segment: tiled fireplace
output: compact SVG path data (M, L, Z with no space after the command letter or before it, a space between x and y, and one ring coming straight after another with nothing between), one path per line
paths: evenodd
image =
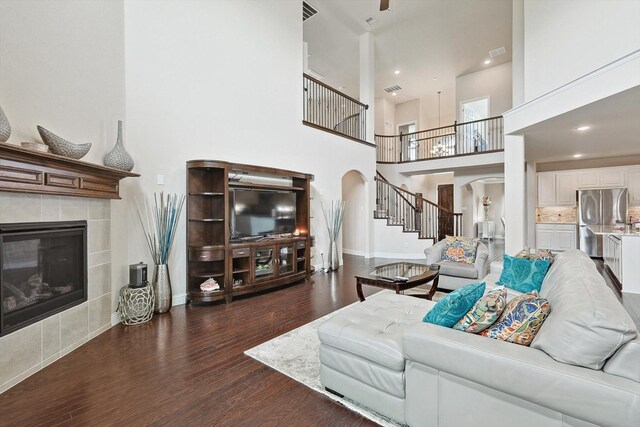
M86 222L86 258L86 289L80 277L81 271L72 272L72 257L81 255L76 251L57 248L50 254L58 259L57 265L35 267L37 255L36 242L15 244L10 249L14 258L20 251L31 255L21 266L16 258L6 259L18 269L10 273L12 286L20 288L18 293L3 291L3 302L8 307L30 304L37 298L48 304L57 298L64 300L61 306L52 308L53 315L38 314L33 323L7 328L5 323L0 340L0 394L4 391L110 328L111 324L111 240L110 236L111 220L110 200L74 197L9 193L0 193L0 224L17 223L34 223L30 227L53 223ZM40 248L55 246L49 239ZM72 246L76 243L72 238L64 243ZM15 296L6 300L6 296ZM44 268L49 268L45 275ZM74 298L83 293L79 299Z
M83 221L66 221L0 224L0 336L7 335L31 324L82 303L86 301L87 287L87 275L86 258L87 242L86 238L87 222Z

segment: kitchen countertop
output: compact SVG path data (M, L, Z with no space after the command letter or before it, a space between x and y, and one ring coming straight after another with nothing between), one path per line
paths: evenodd
M619 236L627 236L640 237L640 230L634 228L634 231L630 232L626 232L626 226L625 229L620 229L621 226L601 225L590 225L586 226L595 234L600 235L607 235L607 234Z
M559 225L570 225L574 226L578 225L576 223L568 222L558 222L540 221L536 221L536 224L540 224Z

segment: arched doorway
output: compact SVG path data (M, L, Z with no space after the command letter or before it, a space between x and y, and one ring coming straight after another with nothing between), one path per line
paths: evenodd
M463 220L463 228L467 236L483 237L484 234L479 227L484 221L490 221L492 225L490 234L491 238L504 238L505 229L503 221L505 200L504 199L504 178L500 176L486 176L488 177L477 178L463 185L461 191L462 206L466 214ZM482 199L486 196L492 200L486 216L482 203Z
M367 213L365 191L365 179L362 173L356 170L352 170L343 175L342 180L342 200L345 201L345 208L341 235L342 237L342 253L361 256L365 256L368 251L367 247Z

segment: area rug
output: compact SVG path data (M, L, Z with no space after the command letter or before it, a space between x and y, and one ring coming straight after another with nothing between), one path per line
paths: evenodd
M349 409L382 426L400 426L396 422L372 411L346 398L341 398L324 390L320 382L320 364L319 351L320 343L317 333L317 329L324 321L351 306L347 306L331 313L246 351L245 354L301 383L343 405ZM373 298L383 293L392 291L384 290L366 298ZM437 292L434 300L440 299L444 294Z

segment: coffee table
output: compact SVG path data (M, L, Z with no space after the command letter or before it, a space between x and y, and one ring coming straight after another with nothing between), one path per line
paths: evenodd
M396 262L375 267L370 273L363 275L356 275L356 289L360 301L366 301L362 289L363 284L381 288L395 290L397 295L401 292L427 283L432 282L430 289L426 294L416 295L411 295L417 297L424 298L431 300L437 289L439 278L439 271L430 269L428 265L406 262ZM409 280L398 280L397 277L404 277Z

